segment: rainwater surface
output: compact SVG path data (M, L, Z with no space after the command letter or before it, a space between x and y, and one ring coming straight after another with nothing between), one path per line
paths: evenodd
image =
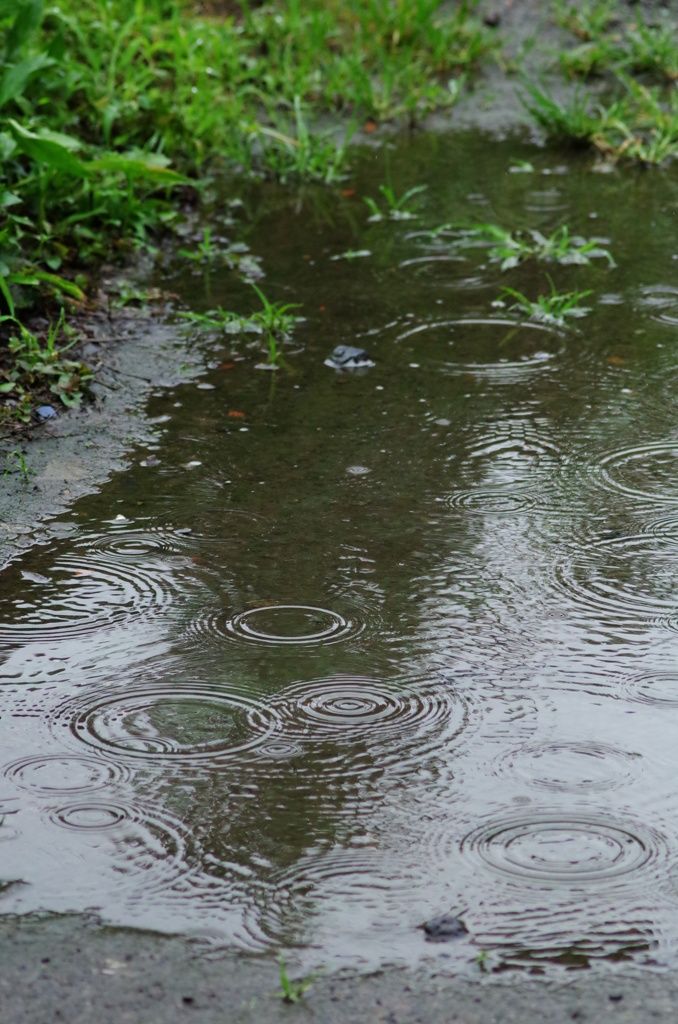
M210 948L256 953L296 950L304 963L332 968L439 962L462 973L504 969L542 971L678 968L678 183L673 170L595 172L593 159L472 135L411 137L358 157L354 177L335 190L248 186L236 211L215 201L211 237L238 235L260 260L269 301L300 302L302 315L277 372L255 368L266 356L255 338L175 324L206 357L201 379L152 397L158 443L134 454L131 466L54 525L53 538L15 558L1 578L0 912L89 912L115 924L202 937ZM569 232L604 239L618 265L544 266L531 261L503 274L484 245L458 246L455 232L429 233L447 222ZM252 290L228 267L169 263L162 283L194 310L258 308ZM505 283L536 298L547 269L560 289L592 289L590 314L563 327L532 323L495 303ZM415 218L370 222L364 195L377 198L388 173L396 193L424 183ZM446 912L462 919L468 932L449 943L428 943L421 922ZM340 373L324 361L340 343L367 349L375 366ZM534 170L517 172L513 159L530 159Z

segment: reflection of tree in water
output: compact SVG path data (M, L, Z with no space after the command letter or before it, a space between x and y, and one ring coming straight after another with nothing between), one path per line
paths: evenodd
M200 870L212 875L236 878L246 889L248 870L257 879L270 879L275 873L293 866L311 847L349 842L356 830L360 831L374 804L376 791L368 788L376 782L377 773L366 750L351 751L351 763L361 765L360 774L342 773L340 766L346 762L346 747L325 743L314 747L312 752L275 761L252 763L210 771L171 784L165 777L159 784L158 797L171 812L181 818L193 836L200 851Z

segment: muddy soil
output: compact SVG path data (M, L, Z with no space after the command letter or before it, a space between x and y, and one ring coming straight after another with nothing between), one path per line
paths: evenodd
M88 341L82 355L97 371L96 382L92 388L94 402L72 413L62 409L57 418L51 419L25 433L11 433L0 439L0 520L0 567L15 554L37 543L46 543L59 529L51 522L80 498L95 491L114 473L123 470L134 458L143 459L154 439L154 425L145 410L150 395L192 378L203 368L203 360L186 350L176 329L168 326L166 314L152 306L146 310L121 310L95 316L87 326Z

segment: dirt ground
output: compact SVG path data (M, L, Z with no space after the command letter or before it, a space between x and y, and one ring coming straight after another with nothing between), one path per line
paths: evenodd
M0 568L18 552L37 543L45 543L59 531L53 520L71 507L76 500L97 490L112 474L125 468L153 438L153 425L145 412L149 395L193 378L202 368L202 360L186 350L178 335L152 307L149 311L118 311L113 317L98 315L87 328L92 339L84 355L97 370L97 381L93 388L95 402L77 411L62 410L57 418L33 428L26 434L8 432L0 440ZM24 458L25 474L18 456L19 451Z
M201 957L199 948L178 938L163 938L143 932L108 929L85 917L5 919L0 925L0 1005L3 1021L13 1024L47 1024L58 1021L81 1024L283 1024L294 1021L324 1024L564 1024L571 1022L598 1024L650 1024L655 1021L672 1022L678 1020L678 979L660 975L629 976L621 967L619 975L586 977L585 971L558 984L533 978L502 976L464 980L430 972L391 969L372 976L322 976L316 979L299 1003L289 1005L277 996L280 989L277 964L273 960L230 956L218 959Z
M482 975L470 980L446 976L442 969L415 970L387 969L375 975L327 975L317 978L300 1003L291 1006L278 997L278 966L273 958L206 957L201 947L184 939L106 927L91 917L32 916L0 919L0 1012L6 1024L47 1024L56 1020L76 1024L232 1024L278 1024L294 1020L324 1024L416 1024L563 1024L570 1021L624 1024L678 1021L678 979L659 973L633 976L621 965L604 976L578 970L558 984L523 975ZM145 412L148 395L200 373L200 366L182 348L175 331L157 316L133 313L110 321L108 333L121 341L102 341L96 356L102 363L97 405L36 428L32 440L0 439L0 456L21 448L29 471L27 482L15 458L0 487L0 566L25 547L49 540L59 529L54 520L82 496L94 491L139 454L154 429ZM530 131L510 80L494 71L452 112L452 124L476 124L495 134ZM519 55L524 41L536 32L541 42L558 38L545 21L545 5L536 0L498 0L484 3L487 15L500 18L497 30L511 38L509 52ZM443 123L433 118L434 129Z

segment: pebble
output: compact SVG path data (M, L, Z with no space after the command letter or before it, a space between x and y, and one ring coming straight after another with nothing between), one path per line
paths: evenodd
M440 942L444 942L459 938L467 934L467 929L463 922L458 918L450 914L445 914L429 920L423 923L420 927L424 930L429 941Z

